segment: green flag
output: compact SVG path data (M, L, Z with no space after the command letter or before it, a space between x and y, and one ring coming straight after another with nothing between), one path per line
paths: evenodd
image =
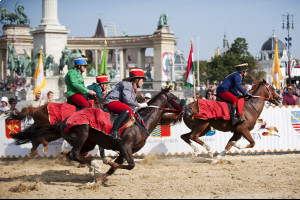
M105 75L103 74L107 75L107 63L106 48L106 42L105 40L105 45L102 58L100 67L100 71L99 71L98 75Z

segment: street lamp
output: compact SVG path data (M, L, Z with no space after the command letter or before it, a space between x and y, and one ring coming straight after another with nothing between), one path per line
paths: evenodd
M290 15L289 16L289 12L287 15L283 15L283 20L282 29L286 29L285 28L288 30L288 37L285 38L286 42L287 41L286 45L288 49L288 62L287 66L289 67L287 67L289 78L288 84L289 83L290 85L291 81L291 77L290 64L291 64L290 61L290 46L292 46L291 42L290 42L292 39L289 34L289 30L292 29L294 29L293 16L294 15ZM290 16L291 16L292 20L292 24L290 27ZM284 22L285 17L287 18L286 25L285 27L285 20Z

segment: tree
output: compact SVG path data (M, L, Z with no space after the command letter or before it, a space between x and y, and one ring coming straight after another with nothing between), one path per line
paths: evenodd
M235 67L233 66L244 63L248 63L249 73L248 71L249 76L246 76L243 82L251 84L256 81L261 80L265 76L265 72L261 70L261 68L258 63L253 56L249 53L248 49L248 45L245 38L236 38L230 49L222 56L215 56L211 61L207 63L207 77L210 82L218 81L221 82L229 75L235 71Z

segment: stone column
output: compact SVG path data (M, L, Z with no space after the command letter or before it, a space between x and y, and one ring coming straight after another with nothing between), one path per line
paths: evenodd
M144 48L139 48L137 53L138 53L137 57L138 67L144 69L145 67L145 53L146 49Z
M125 66L126 61L123 59L125 58L124 55L124 50L122 49L119 50L120 61L120 65L119 68L120 66L119 75L120 73L119 78L119 80L121 80L125 78L125 73L126 75L125 70L126 67Z
M42 3L42 16L41 25L60 25L58 20L57 7L57 0L43 0Z
M54 61L53 74L58 76L59 72L58 66L62 51L67 44L67 34L70 32L65 27L59 24L57 17L57 0L43 0L42 17L41 24L32 31L34 47L33 51L34 55L39 52L41 45L43 45L46 56L52 55L54 57Z
M159 29L155 31L155 33L160 33L160 37L153 40L154 56L154 71L155 71L153 79L153 89L158 90L160 90L161 86L166 85L167 79L165 72L163 71L165 66L166 66L166 59L167 57L171 57L173 61L172 65L170 69L171 70L174 66L174 61L175 43L176 39L173 32L169 27L170 26L163 26L158 28ZM173 72L168 72L171 73Z
M3 81L4 79L4 62L3 55L3 51L1 48L0 53L0 81Z

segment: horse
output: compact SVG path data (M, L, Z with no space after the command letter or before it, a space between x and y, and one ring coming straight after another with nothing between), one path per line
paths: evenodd
M77 125L71 128L69 133L64 132L66 125L66 120L53 125L43 126L37 126L39 125L32 126L25 130L16 134L12 134L16 144L19 145L27 142L35 137L39 138L51 133L53 131L58 132L74 147L68 155L70 158L80 163L90 166L96 166L95 162L91 159L80 156L81 152L87 152L93 149L97 145L105 149L115 150L121 152L114 162L107 159L105 163L111 166L111 167L106 173L99 177L95 178L95 182L103 180L114 173L118 168L132 170L135 166L133 154L139 151L145 144L148 137L158 124L164 114L171 112L177 113L179 117L173 121L173 124L182 121L182 107L178 105L180 101L174 94L170 93L171 87L162 88L161 92L154 96L148 103L148 107L143 108L135 112L143 119L142 123L135 122L131 127L125 129L120 137L122 140L118 142L114 142L113 137L104 134L90 127L90 124ZM128 165L122 165L126 159Z
M9 119L12 120L16 120L23 121L32 119L34 120L34 124L43 125L50 125L48 109L48 104L46 104L41 106L37 107L28 106L23 108L20 112L15 112L9 115ZM61 138L61 135L56 132L53 132L48 134L43 137L37 138L32 139L31 141L32 145L31 152L27 157L33 157L39 154L37 149L40 144L44 145L43 146L43 152L45 156L48 151L48 146L49 142L51 142ZM102 99L95 99L94 102L95 108L103 108L104 100ZM100 149L100 154L101 158L104 158L104 150Z
M196 146L191 143L191 140L203 146L207 150L209 155L213 158L213 154L209 145L206 144L198 138L205 135L212 127L220 131L227 132L232 131L233 135L228 142L225 148L213 161L213 163L217 163L231 148L233 146L237 147L238 149L251 148L255 147L255 142L250 133L251 130L253 130L257 120L262 112L265 105L266 100L276 105L280 105L281 98L270 85L264 80L258 82L254 84L251 91L249 91L253 96L253 97L245 101L243 111L241 117L246 121L232 128L231 120L217 119L219 120L212 119L204 120L192 117L202 111L201 110L198 105L198 101L193 102L189 105L192 109L193 115L183 114L183 119L188 128L192 130L191 132L181 135L181 138L194 149L193 157L198 156L199 152ZM238 145L237 141L243 136L250 144L245 147Z

